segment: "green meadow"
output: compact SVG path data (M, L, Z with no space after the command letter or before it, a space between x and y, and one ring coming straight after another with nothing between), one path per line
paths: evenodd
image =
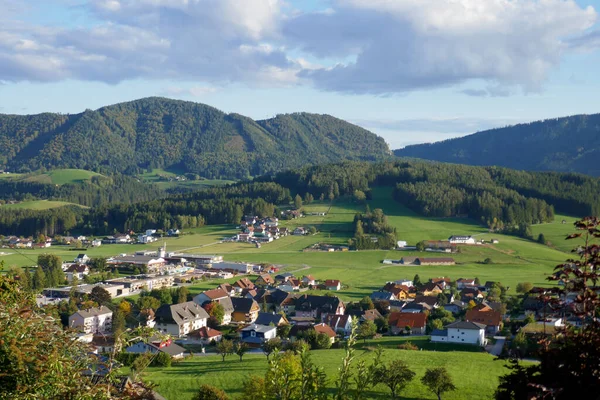
M35 182L39 183L61 185L69 183L77 183L89 180L95 176L102 176L99 174L91 171L80 169L57 169L44 173L34 174L25 176L23 180L30 182Z
M444 400L491 399L498 384L498 377L507 373L503 361L495 361L493 356L485 353L454 351L449 352L431 351L384 350L383 362L398 359L403 359L416 374L415 379L399 394L402 399L436 399L435 395L427 390L419 381L426 369L443 366L447 368L458 390L443 395ZM232 399L238 398L243 389L243 383L253 375L263 377L267 367L266 357L261 353L256 354L247 354L241 363L237 356L229 356L223 363L220 356L214 355L194 357L178 363L169 368L149 368L144 374L144 380L157 384L157 392L170 400L186 400L191 399L196 389L203 384L208 384L223 388ZM319 366L323 367L329 379L328 384L329 389L333 394L335 378L345 352L341 350L311 350L313 361ZM367 393L368 399L390 399L389 390L384 386L380 385ZM356 361L363 360L369 363L373 356L372 352L365 350L356 350Z
M177 187L189 189L190 191L195 190L199 190L205 188L233 183L235 182L230 180L209 179L177 181L176 180L170 181L161 180L161 177L174 178L179 175L180 176L184 174L184 171L157 169L152 169L151 171L138 175L143 181L156 184L160 189L169 189Z
M35 200L31 201L24 201L19 203L11 204L7 204L0 207L0 208L5 209L24 209L39 210L43 210L61 207L71 205L82 207L84 206L73 203L61 201L41 200Z
M308 216L289 221L282 221L283 225L293 230L297 226L315 226L319 232L314 235L285 237L257 248L250 243L221 242L223 238L233 236L238 230L232 225L213 225L189 230L179 238L166 238L148 245L105 245L85 251L91 257L104 257L146 249L154 249L166 243L167 251L181 251L205 254L222 254L227 261L239 261L276 264L284 271L293 272L300 276L310 273L318 279L341 279L345 288L337 294L346 301L359 299L384 285L387 281L413 277L418 273L422 279L444 276L454 279L478 277L482 281L500 281L513 291L517 283L527 281L537 285L548 285L546 278L554 266L568 258L567 252L573 243L560 239L571 231L574 218L570 218L568 223L562 224L563 216L558 216L555 223L533 226L534 232L543 231L547 239L553 243L553 247L511 236L488 233L486 228L469 219L463 218L424 218L390 199L391 189L380 188L373 191L373 199L368 202L370 209L382 208L392 225L396 227L399 240L406 240L410 245L424 239L443 240L452 235L474 235L478 238L500 240L496 245L460 246L460 253L451 255L458 265L448 266L406 266L381 264L384 259L399 259L405 256L447 256L443 254L393 250L389 251L307 252L302 250L315 243L346 244L353 234L353 220L355 213L365 211L365 205L348 202L336 202L332 204L317 202L304 206L306 213L329 211L325 216ZM14 254L1 256L7 267L14 265L31 265L38 255L45 252L57 254L65 260L73 259L75 251L66 246L55 246L42 250L4 250ZM216 281L200 284L202 289L214 286ZM483 263L488 257L492 262L488 264Z

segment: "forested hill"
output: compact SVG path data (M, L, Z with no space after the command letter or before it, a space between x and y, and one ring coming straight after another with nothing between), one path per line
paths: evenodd
M77 168L112 173L137 174L148 168L176 168L210 178L245 178L310 164L318 164L348 160L376 160L389 156L390 152L384 140L371 132L331 116L302 113L289 114L262 121L256 121L238 114L226 114L212 107L201 104L160 98L146 98L73 115L52 114L48 113L26 116L0 115L0 168L19 172L44 168Z
M431 144L413 145L393 152L398 156L474 165L494 165L517 169L539 171L577 172L596 176L600 176L600 165L597 161L600 157L600 114L581 115L523 124L476 133L465 137L447 140Z

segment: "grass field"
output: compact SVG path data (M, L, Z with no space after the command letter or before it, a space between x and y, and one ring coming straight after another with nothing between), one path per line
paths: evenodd
M419 381L427 368L446 366L458 390L444 395L444 400L483 399L491 399L498 384L498 377L507 372L502 361L494 361L494 357L485 353L384 350L383 360L401 359L407 362L409 366L416 374L415 378L400 395L405 399L436 399ZM242 362L235 356L229 356L224 363L219 356L201 356L183 361L169 368L150 368L144 375L145 380L156 383L158 392L169 400L186 400L191 399L196 389L202 384L209 384L222 388L233 399L240 395L244 381L252 375L264 376L267 366L266 356L260 354L247 354ZM333 392L334 385L332 381L336 376L345 350L318 350L312 352L313 361L318 365L324 367L329 379L329 388ZM367 394L369 399L390 399L390 394L385 386L378 386ZM373 355L370 351L357 350L357 361L363 359L368 363Z
M180 176L184 174L184 171L157 169L151 170L153 171L138 175L143 181L156 184L160 189L167 189L176 187L185 188L191 190L197 190L209 187L218 186L235 182L230 180L206 179L201 180L169 181L161 180L161 176L175 179L174 178L179 175Z
M45 173L28 175L22 179L26 181L49 184L63 185L69 183L77 183L89 180L94 176L100 176L100 174L90 171L79 169L56 169Z
M499 281L510 287L513 294L517 283L527 281L537 285L547 285L546 276L552 272L552 268L570 256L562 250L568 250L574 242L562 242L558 238L571 231L573 217L568 224L560 224L564 216L557 216L558 223L534 226L535 231L542 230L550 241L564 245L557 249L512 236L485 233L486 229L468 219L457 219L423 218L390 199L390 189L378 189L373 192L373 200L369 201L370 208L382 207L391 224L396 227L399 240L407 240L410 244L425 239L446 239L451 235L475 235L479 238L498 239L500 244L480 246L462 246L460 254L452 254L458 264L453 266L414 266L382 265L382 259L398 259L404 256L416 256L424 253L397 251L321 252L302 252L305 248L317 242L344 244L353 234L353 219L356 212L363 211L365 206L353 203L340 202L332 204L318 202L305 206L305 212L330 211L324 216L309 216L282 223L292 229L297 226L316 226L321 232L312 236L289 236L257 248L249 243L221 243L221 239L235 234L237 230L232 225L216 225L187 230L192 233L178 238L164 238L168 251L182 251L205 254L222 254L227 261L240 261L277 264L285 271L293 272L299 276L310 273L318 279L341 279L345 287L338 294L343 300L356 300L378 289L388 281L404 278L413 278L416 273L423 279L442 276L447 276L453 279L478 277L481 281ZM46 252L58 254L66 261L74 258L74 252L65 246L56 246L48 249L38 250L20 250L20 254L1 256L8 268L12 265L31 265L40 253ZM154 249L163 244L163 240L147 245L106 245L86 251L90 257L109 256L144 249ZM217 283L212 281L190 289L195 292L212 287ZM489 257L494 263L482 264Z
M573 223L579 218L563 215L556 215L554 221L550 223L532 225L532 234L536 239L541 232L545 237L546 241L550 242L551 246L557 249L565 252L569 252L579 244L583 244L583 240L576 239L570 240L564 240L568 235L577 232L575 229ZM561 222L565 220L565 224Z
M33 201L26 201L14 204L7 204L0 207L0 209L20 209L43 210L61 207L69 205L73 205L81 207L85 207L74 203L60 201L40 200L35 200Z

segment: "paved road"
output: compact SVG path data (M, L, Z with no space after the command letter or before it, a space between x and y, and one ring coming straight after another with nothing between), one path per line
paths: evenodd
M498 356L501 354L506 338L504 337L498 337L496 342L489 352L493 355Z

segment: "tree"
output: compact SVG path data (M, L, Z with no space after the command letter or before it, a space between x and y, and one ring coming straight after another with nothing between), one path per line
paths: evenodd
M105 271L107 266L107 262L106 258L98 257L94 257L96 258L91 258L88 263L89 267L93 270L100 272L104 272Z
M146 310L151 309L155 311L159 308L161 304L159 300L151 296L144 296L138 297L137 304L140 310Z
M330 338L327 334L323 333L318 333L315 337L314 342L313 349L328 349L330 348L332 344Z
M90 293L90 300L94 301L100 305L107 305L111 303L111 296L109 292L105 289L99 286L94 286L96 287L93 287Z
M441 400L441 395L447 392L456 390L456 388L452 381L452 378L444 367L437 368L427 369L424 375L421 379L422 384L425 386L437 396L438 400Z
M130 302L126 300L122 300L119 304L119 309L125 317L129 315L131 312L131 304Z
M481 284L481 282L479 278L477 277L475 277L474 282L476 286L482 285Z
M248 345L245 342L237 341L234 346L234 350L235 354L239 356L241 362L243 361L243 357L245 354L249 349Z
M120 307L113 313L112 326L112 330L114 334L115 338L119 336L124 332L125 328L125 317Z
M362 203L366 202L366 195L363 191L359 190L355 190L353 194L354 201L355 201L358 203Z
M376 335L377 331L377 327L373 321L369 320L366 321L359 325L357 335L360 338L366 343L366 340L372 338Z
M324 400L328 400L327 386L327 377L322 367L316 367L312 361L310 353L306 350L303 350L300 354L300 364L301 374L300 378L299 399Z
M193 400L227 400L229 399L225 392L211 385L203 384L196 393L192 399Z
M233 354L234 350L234 346L232 341L227 339L223 339L217 343L216 347L216 351L222 358L223 363L225 361L225 357L231 354Z
M543 244L545 245L546 243L546 239L543 233L540 233L538 236L537 241L538 243Z
M416 274L413 279L413 285L418 288L422 286L422 282L419 275L417 274Z
M223 321L225 313L224 307L219 303L215 302L209 302L211 303L206 303L203 307L207 312L210 318L209 321L211 326L215 327L221 325Z
M374 304L370 297L368 296L366 296L362 298L359 303L362 310L366 311L367 310L371 310L375 308Z
M294 199L294 207L299 210L300 209L302 208L303 203L302 199L299 194L297 194Z
M392 399L396 399L399 392L403 390L414 377L415 373L409 369L408 365L403 360L393 360L387 364L379 367L374 375L375 384L382 384L388 387L391 391Z
M420 252L421 252L425 251L426 247L426 243L423 241L421 241L416 244L416 250Z
M314 226L310 226L308 229L309 234L313 235L317 233L317 228Z
M517 284L516 289L517 293L524 294L530 292L533 287L533 284L530 282L521 282Z
M374 322L377 327L377 332L380 333L387 333L389 329L389 323L387 319L383 317L377 317Z
M46 287L46 277L44 272L42 268L41 267L37 267L34 274L32 278L32 288L37 291L40 291Z
M285 324L277 326L277 336L282 339L284 339L288 338L291 329L291 325L287 324Z
M281 339L277 338L273 338L273 339L266 341L262 344L262 349L267 358L267 362L269 359L270 355L281 350L283 346Z
M176 303L179 304L183 303L188 301L189 290L185 287L184 286L177 289L177 296Z

